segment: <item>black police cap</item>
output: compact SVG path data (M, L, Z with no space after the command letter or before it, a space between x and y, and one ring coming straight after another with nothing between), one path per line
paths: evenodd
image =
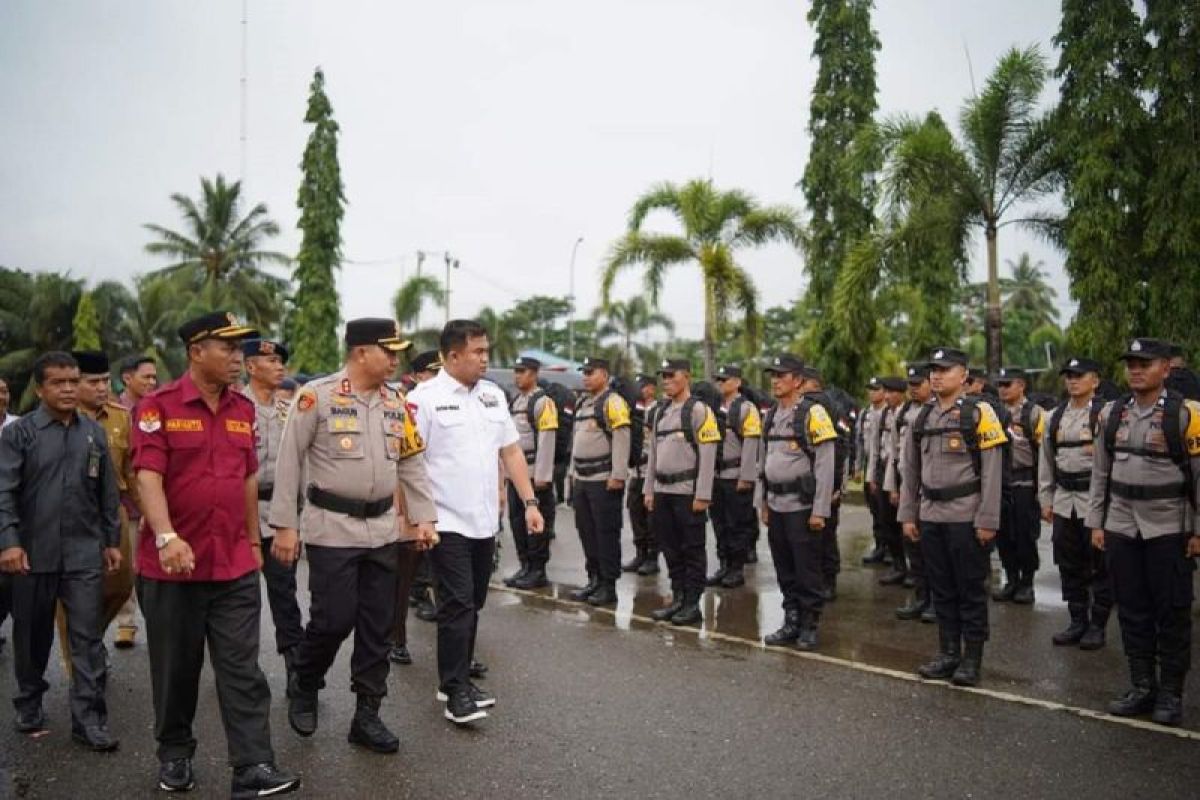
M690 360L686 359L672 359L668 358L663 360L660 364L657 373L660 375L682 371L690 373L692 368Z
M639 388L650 385L657 385L657 380L655 376L642 373L640 373L635 376L634 381Z
M1121 359L1129 359L1148 360L1161 358L1168 359L1172 357L1173 351L1173 345L1169 342L1159 339L1142 337L1134 339Z
M177 333L186 346L208 339L237 340L258 336L258 332L253 328L242 324L232 312L216 311L187 321L178 328Z
M930 364L918 363L909 364L906 371L906 379L908 383L918 384L929 378Z
M988 377L986 369L979 367L968 367L968 376L971 381L980 380L986 382Z
M107 355L99 351L71 351L70 355L74 358L78 365L81 374L102 375L110 371L110 363Z
M722 365L717 371L714 377L717 379L737 378L741 378L744 376L741 368L735 365Z
M523 356L516 359L514 363L514 369L529 369L538 370L542 367L542 363L538 359L525 356Z
M1000 369L995 378L995 382L1000 385L1008 384L1016 380L1021 380L1028 383L1028 374L1023 368L1017 367L1005 367Z
M877 376L872 376L867 382L866 387L870 390L880 390L884 388L881 379Z
M1100 375L1102 371L1102 367L1098 361L1087 358L1071 358L1065 362L1059 371L1060 374L1077 374L1082 375L1090 372Z
M595 369L602 369L606 371L610 369L608 360L604 358L588 356L584 358L579 369L581 371L587 371Z
M348 347L371 345L377 345L392 352L400 352L411 347L411 342L402 338L399 325L395 320L383 318L362 318L348 321L345 332L345 342Z
M905 390L906 386L906 379L896 376L886 376L878 380L882 388L887 391L892 391L901 392Z
M774 357L768 365L764 368L764 372L770 374L784 374L791 373L799 375L803 372L805 365L804 361L796 355L784 353Z
M411 372L437 371L442 367L439 350L424 351L414 356L411 362Z
M939 347L931 350L929 358L929 365L944 368L959 365L966 367L968 363L968 358L966 353L960 349L945 347Z
M289 356L289 351L282 343L263 339L248 339L243 342L242 346L243 356L248 357L278 355L283 363L287 363Z

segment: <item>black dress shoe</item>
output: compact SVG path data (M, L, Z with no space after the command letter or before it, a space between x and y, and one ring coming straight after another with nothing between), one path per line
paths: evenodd
M432 601L426 600L416 605L415 610L415 614L418 619L427 622L435 622L437 618L437 613L436 606Z
M796 642L800 635L800 629L798 625L798 617L790 614L781 628L770 634L764 637L764 644L768 646L780 646L792 644Z
M914 621L921 618L923 613L929 608L929 601L917 595L913 595L910 599L909 602L895 610L895 615L897 619L907 621Z
M1157 700L1157 687L1147 683L1140 683L1135 685L1122 696L1110 702L1108 706L1108 712L1114 716L1131 717L1150 713L1155 709Z
M237 768L232 776L230 797L234 800L249 800L253 798L270 797L293 792L300 787L301 778L278 769L271 762Z
M403 645L397 645L390 648L388 658L391 663L401 665L411 665L413 661L411 654L407 647Z
M580 588L572 591L568 593L569 599L578 602L586 602L590 595L599 588L600 584L599 580L594 578L590 578L587 584Z
M884 561L886 553L885 549L880 545L876 545L872 550L862 557L861 562L864 566L868 566L882 564Z
M1106 642L1106 633L1105 628L1092 624L1087 629L1078 642L1079 649L1086 651L1092 651L1097 650L1105 646Z
M1181 696L1162 687L1158 693L1154 706L1151 718L1153 722L1166 726L1177 727L1182 723L1183 705Z
M920 615L920 622L927 624L933 624L937 623L937 619L936 610L931 603Z
M721 585L722 581L728 573L730 569L729 563L722 558L719 569L705 580L705 586L717 586Z
M523 590L531 590L548 586L549 582L544 567L530 567L525 573L512 584L512 587Z
M798 638L795 643L795 649L803 651L812 651L817 649L818 643L818 633L816 624L811 622L801 627Z
M633 557L622 565L622 572L636 573L645 561L646 555L644 548L639 547Z
M650 615L653 620L660 622L665 622L669 620L682 609L684 603L682 590L674 592L672 601L669 605L652 611Z
M1023 583L1016 588L1012 596L1012 603L1023 605L1032 605L1035 601L1034 585L1030 582L1028 583Z
M73 740L95 752L110 752L119 748L119 740L111 735L106 725L96 724L79 727L73 726L72 733Z
M670 624L678 626L685 626L697 624L703 621L703 615L699 606L702 594L699 590L685 593L682 606L679 611L670 618Z
M195 782L191 758L180 758L161 762L159 772L159 789L166 792L186 792L192 790L195 786Z
M487 666L481 662L474 660L469 664L469 677L475 679L484 679L489 671Z
M993 592L992 597L993 601L998 602L1009 602L1013 600L1018 588L1015 579L1008 579L1003 587Z
M502 580L506 586L512 587L528 573L529 567L526 563L522 562L518 570Z
M732 566L725 575L720 582L720 587L729 589L739 588L745 585L745 578L743 568L740 565L736 566Z
M649 553L637 570L637 574L641 576L650 576L659 574L660 570L657 553Z
M43 709L39 704L36 708L20 711L19 710L16 717L15 726L17 732L25 734L32 734L41 732L46 730L46 717Z
M618 598L614 586L610 583L605 583L600 586L588 596L586 603L597 607L617 604Z

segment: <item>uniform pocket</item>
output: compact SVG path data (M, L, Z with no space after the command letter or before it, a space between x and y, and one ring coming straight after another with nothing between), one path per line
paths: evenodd
M342 433L331 437L331 458L338 460L347 459L362 459L364 455L364 446L361 433L356 432L352 433Z

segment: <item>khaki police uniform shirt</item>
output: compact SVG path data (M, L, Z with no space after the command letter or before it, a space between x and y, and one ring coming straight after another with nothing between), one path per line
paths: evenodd
M553 481L555 447L556 433L559 427L558 411L552 398L544 394L536 402L533 411L533 423L531 427L528 409L529 400L535 392L519 393L510 406L510 412L518 433L520 446L526 457L526 461L530 466L531 480L536 484L547 484Z
M807 440L813 453L811 459L797 440L794 430L795 404L787 406L776 405L769 429L764 429L765 440L761 458L764 483L763 491L767 508L771 511L780 513L799 512L811 507L811 515L828 519L831 514L836 461L835 446L837 434L832 421L823 406L813 403L810 408L807 421ZM802 503L798 493L773 493L766 484L791 483L810 475L815 478L815 491L811 504Z
M721 451L721 462L718 466L717 477L726 480L735 480L753 483L757 479L761 443L762 422L760 413L751 400L743 399L739 413L740 420L727 419L726 428ZM731 405L727 403L723 407L727 414Z
M711 501L717 454L717 445L720 441L720 434L715 415L703 402L697 401L692 406L691 421L682 421L683 402L672 402L656 415L655 430L646 441L649 453L643 492L646 497L656 494L689 495L703 501ZM664 483L658 480L658 476L693 471L697 472L697 478ZM694 433L695 449L687 440L683 425L689 424Z
M421 454L425 448L400 391L386 385L363 396L353 392L345 369L304 385L288 412L275 469L275 487L268 519L272 528L301 528L305 542L319 546L376 548L399 540L400 533L395 508L374 519L358 519L342 513L325 510L310 502L298 513L298 499L303 493L301 483L302 466L306 471L307 484L352 500L374 501L393 496L398 486L402 489L409 522L433 522L437 517Z
M243 393L255 406L255 445L259 466L257 476L260 495L275 485L276 463L288 410L288 403L273 397L266 405L259 403L250 386L243 386ZM258 506L262 536L267 539L273 534L269 525L271 501L259 499Z
M606 481L610 479L625 480L629 475L628 463L631 446L631 414L627 402L616 392L609 392L604 410L597 408L598 395L584 394L576 408L573 442L571 473L574 481ZM583 476L579 472L579 462L602 458L612 464L594 472L584 464L589 474ZM606 418L611 440L596 420L601 413Z
M901 523L929 522L942 523L972 523L976 529L999 530L1001 508L1003 459L1001 447L1007 439L996 413L987 401L977 401L979 419L975 428L980 450L980 491L948 501L934 501L927 498L921 487L949 488L976 481L971 455L961 434L960 420L962 396L946 410L934 400L925 424L925 435L919 445L914 438L915 420L904 428L901 469L902 473L898 519ZM939 429L947 432L941 435L929 435Z
M886 443L886 461L883 487L885 492L900 492L901 476L900 470L904 460L908 431L915 422L924 404L915 401L905 402L893 409L889 415L889 429L885 435ZM907 411L904 410L907 402Z
M107 401L97 412L95 418L104 430L107 438L109 451L115 470L122 506L122 512L127 512L131 504L134 510L140 509L140 498L132 459L131 438L131 420L129 411L123 406L113 401Z
M1012 469L1025 471L1032 469L1035 465L1033 442L1040 442L1043 437L1045 426L1045 412L1041 407L1024 398L1019 404L1006 405L1011 419L1009 430L1012 452ZM1014 472L1012 486L1033 486L1034 482L1032 477L1026 477ZM1031 406L1030 415L1030 423L1031 431L1024 431L1022 424L1023 407L1027 404Z
M650 427L652 411L658 406L658 401L647 404L640 400L635 404L640 416L640 422L636 423L643 425L643 446L640 461L631 467L629 476L630 480L644 480L648 463L649 447L648 441L653 434Z
M1101 412L1097 425L1099 435L1092 470L1087 527L1130 536L1141 536L1146 539L1185 532L1200 535L1200 527L1192 503L1200 503L1200 403L1186 400L1180 423L1185 450L1190 460L1193 484L1186 488L1187 496L1160 499L1132 500L1108 492L1109 470L1113 481L1139 486L1155 486L1177 484L1183 480L1183 471L1167 457L1167 443L1163 432L1162 405L1165 395L1165 389L1156 405L1142 408L1132 398L1124 409L1116 408L1116 401L1108 403ZM1164 457L1154 458L1127 452L1110 453L1103 440L1103 432L1110 414L1127 412L1116 433L1117 444L1163 453ZM1107 499L1107 518L1104 512Z
M1089 505L1089 492L1066 490L1055 483L1055 468L1062 473L1078 473L1091 471L1094 454L1093 434L1090 428L1091 406L1090 401L1079 407L1068 404L1062 413L1056 440L1051 440L1048 422L1044 427L1039 458L1039 503L1042 508L1052 508L1054 514L1070 519L1073 513L1081 520L1086 518ZM1088 442L1082 446L1058 448L1058 442Z
M861 415L858 430L859 441L856 451L856 458L855 471L864 474L864 481L871 482L871 467L874 462L877 445L877 434L883 410L886 406L882 404L878 406L870 406Z

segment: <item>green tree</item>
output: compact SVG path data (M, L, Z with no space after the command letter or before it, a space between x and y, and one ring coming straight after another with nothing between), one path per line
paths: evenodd
M644 282L651 306L657 308L664 277L669 267L694 262L700 270L704 301L703 363L707 375L714 370L716 341L726 334L733 309L740 311L741 327L748 351L756 350L759 328L757 291L748 273L734 259L738 249L760 246L772 241L799 242L800 227L795 209L784 206L762 207L754 198L740 191L717 191L710 180L693 180L681 186L671 183L658 184L638 199L630 212L626 235L614 243L602 274L602 304L610 305L612 288L617 276L629 266L644 265ZM682 230L676 234L652 233L641 229L646 218L653 210L666 210L675 216Z
M658 327L670 334L674 333L674 323L668 316L651 308L643 296L635 296L626 301L616 301L597 309L594 315L596 322L596 338L601 341L614 338L618 340L620 361L615 367L617 372L626 372L633 366L637 353L635 349L635 338ZM641 367L645 368L646 364L643 360Z
M1149 272L1142 253L1145 224L1145 196L1152 151L1148 116L1142 97L1149 46L1142 33L1140 19L1129 0L1063 0L1061 27L1054 40L1061 54L1055 73L1061 82L1056 130L1058 157L1064 179L1066 270L1078 309L1067 336L1071 352L1096 358L1114 370L1129 338L1144 330Z
M874 217L875 176L879 167L877 154L866 152L852 155L851 148L861 128L870 123L877 108L875 59L881 44L871 22L873 0L812 0L807 19L816 31L812 55L819 63L810 105L809 124L811 147L801 185L809 214L805 243L805 261L809 279L804 299L805 350L830 376L845 377L846 356L856 348L859 332L838 332L828 311L840 270L853 244L871 231Z
M152 274L176 279L173 283L182 293L176 302L187 307L190 313L215 309L228 309L242 314L261 330L270 331L280 320L283 308L281 301L287 290L287 281L265 272L262 267L267 264L288 264L290 259L283 254L262 249L266 240L279 234L278 225L269 219L266 204L256 204L245 216L241 216L241 182L228 184L220 173L214 180L201 178L201 195L199 203L181 193L172 194L171 199L182 215L186 226L186 234L154 224L144 225L158 238L145 246L146 252L171 258L174 263Z
M516 359L519 347L513 330L505 316L500 314L490 307L484 307L475 315L474 319L487 330L491 349L489 362L498 365L505 365L510 364Z
M313 125L303 156L301 167L303 176L296 202L301 211L298 225L303 235L294 275L297 287L285 328L285 336L292 347L292 362L298 371L321 372L336 369L339 362L339 351L336 333L340 318L335 273L340 264L340 225L344 212L345 201L337 151L338 125L334 119L332 106L325 92L323 71L317 68L311 84L305 122Z
M42 353L53 350L70 350L74 339L73 324L83 290L81 281L59 273L31 273L0 267L0 374L9 382L15 410L27 410L35 403L35 397L30 375L33 362Z
M89 291L83 291L80 297L73 320L73 349L94 351L101 349L101 341L100 322L93 294Z
M1047 274L1043 269L1043 261L1033 262L1028 253L1022 253L1017 261L1006 260L1011 276L1002 282L1003 308L1006 313L1021 311L1029 314L1036 327L1047 325L1057 326L1060 314L1056 300L1058 292L1046 283Z

